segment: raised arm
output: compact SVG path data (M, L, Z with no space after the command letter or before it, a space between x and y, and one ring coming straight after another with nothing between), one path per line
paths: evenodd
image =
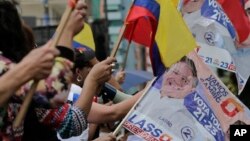
M1 84L0 91L0 107L4 105L8 100L21 86L27 82L32 79L41 79L46 77L50 74L52 66L53 66L54 59L59 53L57 49L50 48L49 49L48 44L43 47L34 50L27 55L20 63L16 64L12 64L5 58L4 60L4 57L0 57L0 63L2 64L0 68L1 73L0 84ZM4 72L7 71L6 73Z
M79 0L75 8L72 12L69 18L68 22L63 30L61 37L59 40L57 48L60 52L60 56L55 59L55 63L52 72L48 78L43 81L41 81L38 87L37 93L40 94L35 96L34 100L39 106L42 105L49 105L54 108L60 106L66 101L71 83L72 83L72 70L74 58L74 53L72 47L72 41L74 36L79 32L80 32L83 27L84 23L84 19L86 15L86 12L87 4ZM49 99L49 101L45 100Z
M61 137L64 138L68 138L74 136L80 135L87 127L87 116L91 107L92 103L93 96L98 92L101 86L105 82L110 79L111 75L111 68L112 68L111 64L114 60L114 58L107 58L107 59L99 63L93 67L85 81L84 88L81 95L77 101L73 106L68 105L70 104L65 104L59 108L55 109L45 110L47 109L37 109L36 114L37 112L38 119L43 123L57 130Z
M93 96L97 94L100 90L103 84L110 79L111 75L112 64L115 60L114 58L108 57L107 59L95 65L91 70L86 79L84 83L83 90L79 98L75 104L75 106L80 107L87 113L89 113L92 103Z
M93 123L103 123L115 121L122 119L129 111L139 98L142 94L142 91L140 91L134 96L121 102L117 104L114 104L111 106L102 105L97 103L93 103L91 110L88 117L88 122Z

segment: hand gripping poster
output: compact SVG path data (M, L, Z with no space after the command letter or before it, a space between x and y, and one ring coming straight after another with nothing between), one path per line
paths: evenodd
M171 66L167 71L157 78L145 94L141 101L132 110L123 124L123 126L131 132L138 136L141 140L154 141L220 141L229 140L229 128L231 124L243 123L250 124L250 112L248 108L239 101L209 69L195 52L191 52L176 63Z

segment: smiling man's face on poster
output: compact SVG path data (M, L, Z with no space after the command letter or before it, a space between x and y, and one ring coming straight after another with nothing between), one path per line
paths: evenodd
M194 78L191 66L184 62L178 62L171 67L168 72L165 72L162 83L161 92L161 97L168 96L168 97L179 98L183 98L193 90L195 78Z

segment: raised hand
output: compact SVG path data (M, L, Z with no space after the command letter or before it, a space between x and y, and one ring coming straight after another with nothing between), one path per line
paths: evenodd
M68 24L66 26L67 30L68 30L72 31L73 35L73 36L79 33L82 29L84 25L84 19L86 18L87 14L87 6L85 2L80 0L79 0L76 5L74 10L72 12L70 16Z
M124 83L126 75L124 70L120 70L116 73L115 77L116 81L120 84Z
M27 75L29 75L29 78L32 79L32 78L38 80L45 78L51 73L51 70L54 64L54 59L58 54L59 56L59 51L55 48L51 48L49 47L50 43L50 42L41 47L37 48L33 50L24 58L22 60L19 64L25 66L28 72L27 71Z
M105 82L108 81L111 77L112 72L111 71L113 66L112 63L115 62L115 58L111 57L108 57L107 59L101 62L96 64L92 69L88 75L85 81L85 83L98 83L96 84L101 85Z

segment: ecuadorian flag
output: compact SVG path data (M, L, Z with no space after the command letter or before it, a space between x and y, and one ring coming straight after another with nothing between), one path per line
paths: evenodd
M93 34L90 26L88 25L90 24L84 23L84 28L74 37L73 42L73 47L76 48L81 48L79 47L83 48L82 47L88 50L89 49L95 50L95 45L93 37Z
M196 47L196 43L191 33L185 23L181 15L177 10L172 0L135 0L126 20L127 27L125 31L124 37L129 40L132 40L140 44L150 47L150 51L151 61L153 68L154 74L157 75L161 74L165 69L167 67L169 67L174 63L179 60L184 56L191 51Z

